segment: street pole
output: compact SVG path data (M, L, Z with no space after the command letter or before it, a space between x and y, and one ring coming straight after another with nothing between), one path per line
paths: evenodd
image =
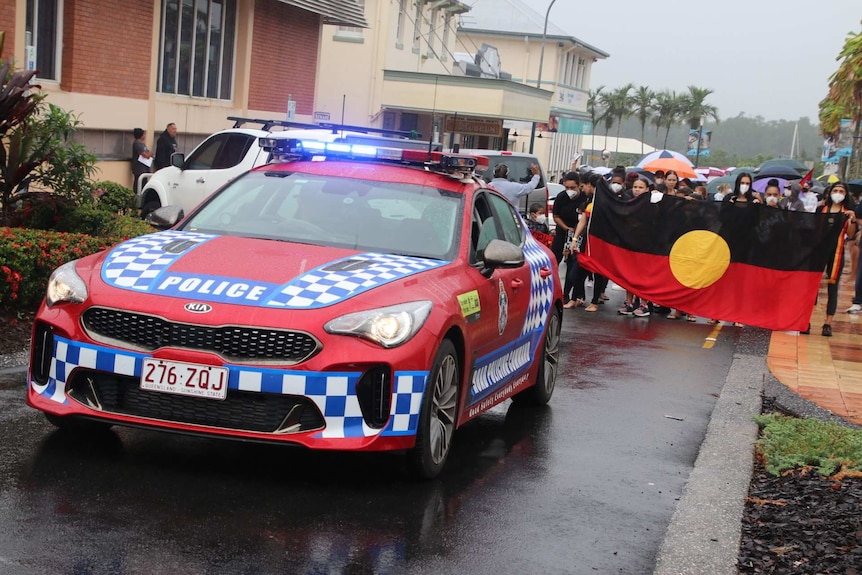
M556 0L551 0L546 12L543 31L539 65L536 88L541 88L541 81L545 44L550 10ZM534 142L536 134L536 122L532 122L531 133L529 147L529 153L532 154L534 150Z

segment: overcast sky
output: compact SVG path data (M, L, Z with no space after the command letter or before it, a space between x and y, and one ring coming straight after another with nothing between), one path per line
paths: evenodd
M591 89L603 85L613 88L629 83L649 86L652 90L669 89L685 91L688 84L715 90L707 101L718 107L720 118L736 117L742 111L747 116L761 116L768 120L794 120L807 115L816 125L819 101L825 96L829 77L838 66L837 58L848 33L862 31L862 0L666 0L662 2L637 0L616 0L593 2L578 0L556 0L550 12L550 21L575 37L611 55L592 66ZM551 0L522 0L544 17Z

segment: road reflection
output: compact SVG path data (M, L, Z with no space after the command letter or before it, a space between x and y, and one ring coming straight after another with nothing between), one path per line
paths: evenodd
M269 445L227 442L126 429L81 435L56 430L43 440L26 468L21 469L15 488L3 495L6 511L0 511L1 521L18 525L17 532L2 535L6 557L27 557L26 564L47 567L50 573L90 574L185 573L399 573L430 556L445 556L450 531L460 515L493 493L494 487L530 476L538 480L548 469L552 407L526 408L509 404L498 407L459 431L444 475L432 482L410 482L399 454L320 453Z

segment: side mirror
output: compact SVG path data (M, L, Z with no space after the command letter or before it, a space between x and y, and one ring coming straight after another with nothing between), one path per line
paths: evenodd
M503 240L493 239L488 244L484 251L483 260L483 266L480 272L483 276L488 277L493 273L494 269L501 268L517 268L523 266L525 262L524 254L521 248Z
M171 155L170 161L171 165L178 168L182 168L185 160L183 153L178 153L178 152Z
M184 213L183 209L177 206L164 206L155 210L146 216L145 221L154 227L164 230L171 228L184 218Z

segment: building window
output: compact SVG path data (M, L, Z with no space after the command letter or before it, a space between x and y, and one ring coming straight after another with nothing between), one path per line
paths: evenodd
M449 39L450 29L452 22L452 14L447 12L444 21L441 56L440 57L441 61L447 61L447 55L450 51L449 46Z
M363 29L359 27L343 26L338 26L334 39L341 40L350 39L348 40L362 39L363 35ZM364 11L365 7L365 0L356 0L356 4Z
M427 43L428 47L427 55L432 58L435 54L435 40L437 35L437 31L436 27L440 18L438 18L439 10L434 8L431 13L429 23L429 30Z
M40 79L59 80L59 69L61 40L58 36L58 31L62 30L62 0L27 0L26 11L26 67L30 69L34 68L39 70L38 76Z
M423 17L422 12L422 2L417 1L416 6L414 20L414 24L413 43L412 52L417 54L420 52L421 40L421 22Z
M399 0L396 28L396 47L400 49L403 48L403 43L404 31L406 16L406 0Z
M236 0L162 0L161 46L159 80L159 92L229 100L232 96L232 83L236 29Z

